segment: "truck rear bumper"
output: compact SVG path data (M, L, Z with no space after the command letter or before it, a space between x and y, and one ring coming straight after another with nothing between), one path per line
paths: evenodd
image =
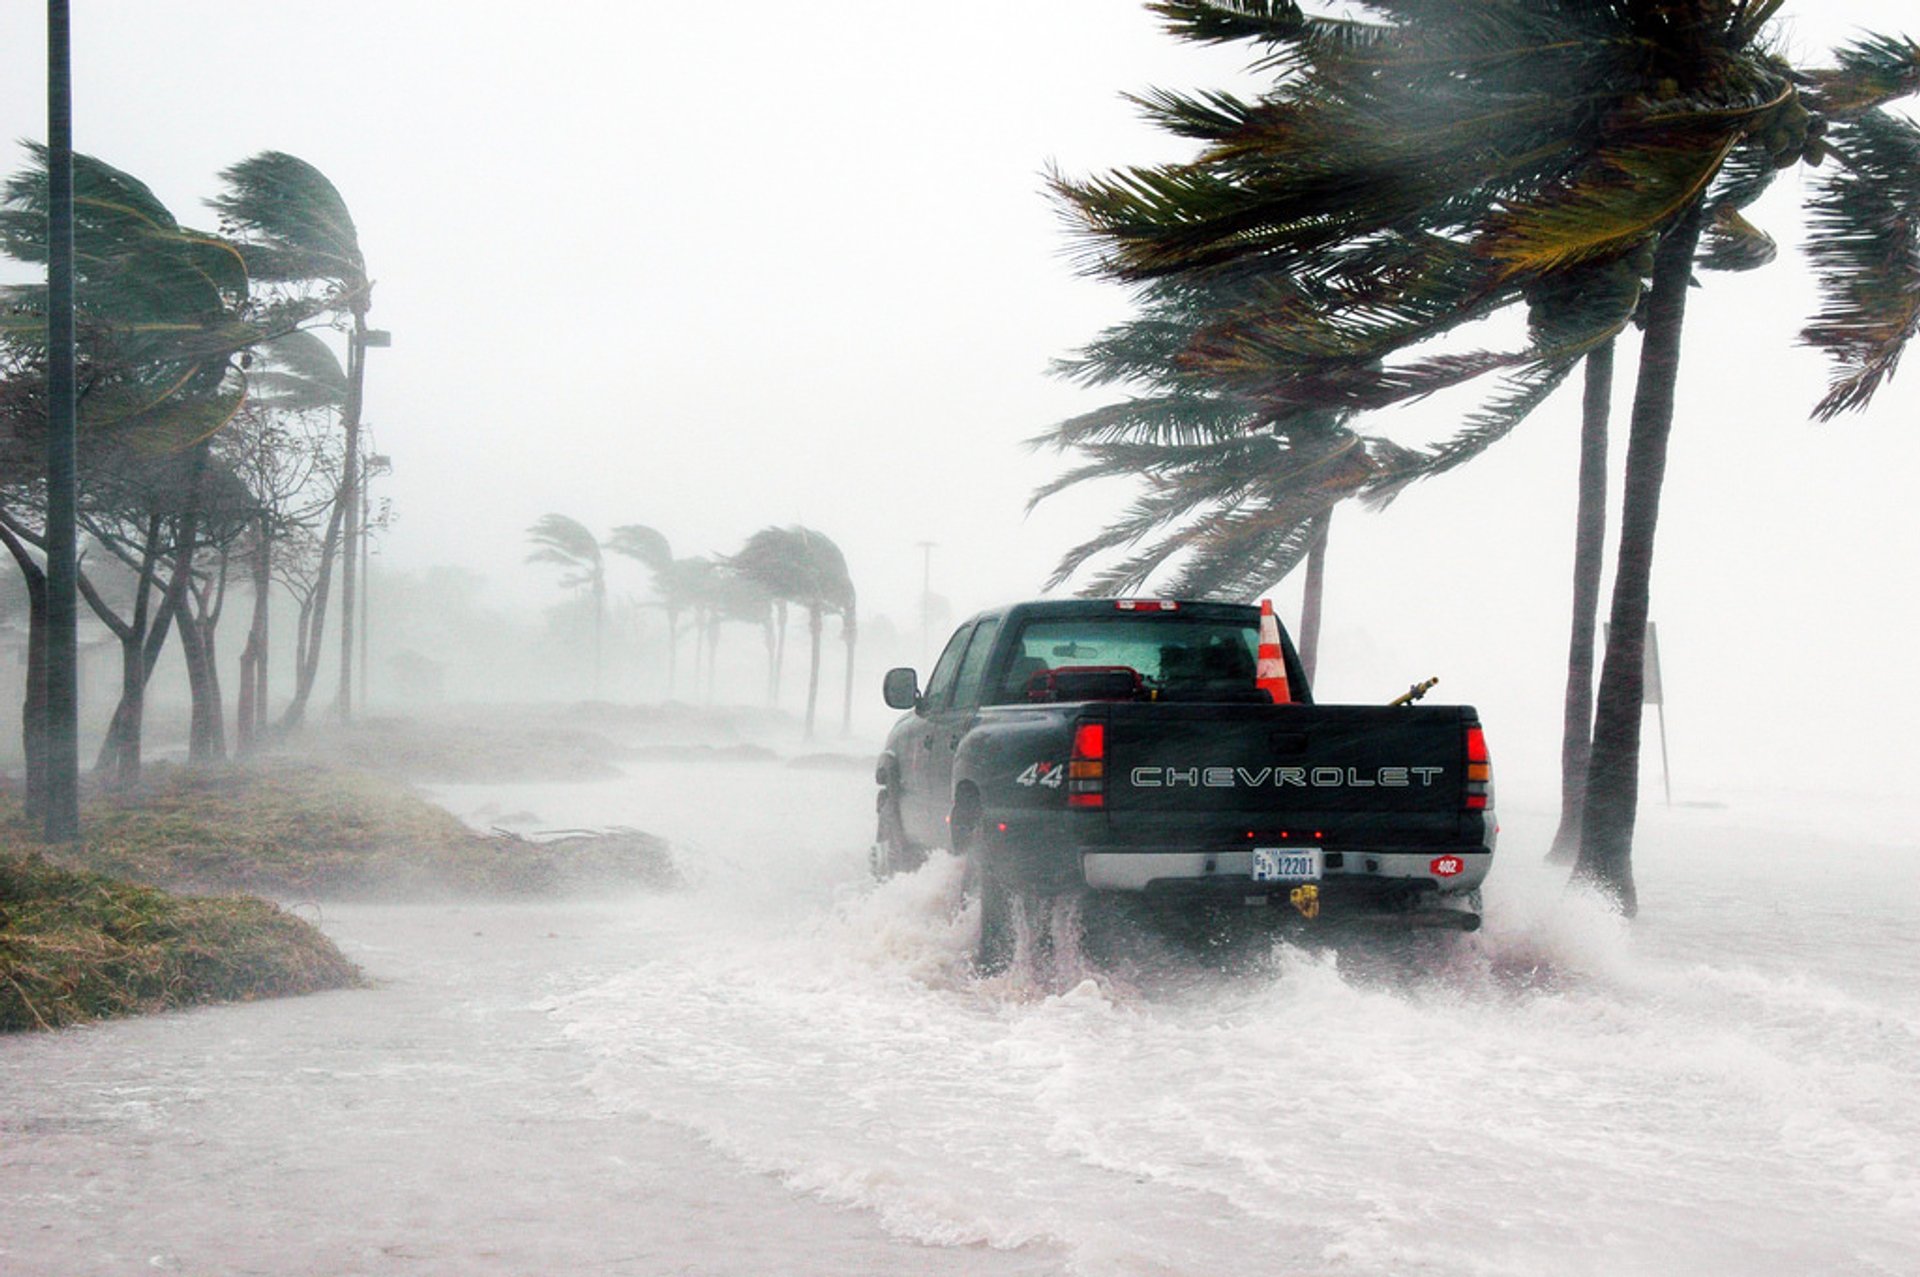
M1253 894L1287 891L1292 883L1252 881L1253 851L1249 850L1083 852L1080 857L1085 884L1093 889L1157 893L1168 889ZM1386 891L1398 886L1450 895L1473 891L1485 880L1493 857L1489 848L1476 846L1464 848L1426 847L1417 849L1368 851L1341 850L1323 853L1323 883L1337 883L1362 889L1370 883Z

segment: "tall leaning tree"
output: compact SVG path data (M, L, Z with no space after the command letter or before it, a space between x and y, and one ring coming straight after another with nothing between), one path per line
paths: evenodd
M1654 534L1684 318L1685 290L1703 249L1727 258L1755 257L1771 244L1739 214L1781 166L1838 155L1833 224L1814 233L1836 244L1867 210L1855 158L1870 131L1903 139L1912 126L1880 108L1913 87L1911 43L1877 38L1848 47L1834 70L1800 71L1775 55L1767 27L1782 5L1723 0L1682 3L1368 3L1365 21L1324 21L1276 0L1169 0L1152 6L1186 39L1257 42L1276 81L1262 97L1156 94L1143 103L1168 129L1202 141L1197 160L1055 186L1081 223L1095 268L1121 280L1249 274L1310 295L1311 303L1228 317L1194 352L1226 369L1253 362L1273 393L1379 397L1411 379L1430 389L1486 373L1473 356L1418 355L1419 344L1520 301L1533 321L1533 350L1466 430L1431 449L1433 473L1459 463L1489 436L1507 430L1634 317L1645 329L1636 385L1610 641L1602 673L1578 874L1635 909L1630 850L1637 791L1641 661ZM1864 388L1911 331L1897 317L1866 318L1878 296L1829 278L1845 295L1847 322L1808 330L1843 363L1837 384ZM1632 288L1571 286L1579 279L1631 282ZM1829 402L1858 405L1839 387ZM1414 350L1412 364L1386 359Z
M852 673L857 636L857 596L843 553L833 541L816 530L795 524L786 528L771 526L752 534L740 551L723 562L728 569L757 583L769 598L802 607L807 612L809 637L809 676L804 728L806 739L814 738L824 622L828 615L839 615L847 651L847 691L842 730L850 727Z
M207 203L218 213L222 231L239 244L251 276L261 284L312 293L314 301L340 318L347 326L348 348L346 399L341 414L343 446L337 498L343 535L340 557L340 677L334 710L343 722L352 716L360 523L361 416L364 399L365 359L371 332L366 321L373 289L350 210L332 181L310 163L282 151L263 151L222 171L225 190Z
M597 697L601 690L606 584L605 565L600 542L586 526L568 516L556 513L545 514L527 529L528 539L535 547L526 562L558 565L564 570L560 583L566 589L586 589L591 605L593 690Z
M238 251L220 236L182 226L142 181L96 158L74 155L75 341L84 374L75 388L79 438L75 457L83 486L76 516L113 518L115 494L126 492L112 472L167 469L165 458L203 451L244 400L243 350L308 317L300 305L255 294ZM1 396L0 428L18 438L42 436L46 428L44 316L49 308L46 287L28 283L0 288L0 344L15 354L3 376L26 394ZM52 215L48 149L29 145L31 164L9 179L0 195L0 251L27 263L43 263ZM16 543L28 525L50 530L61 518L45 505L45 495L9 483L5 499ZM139 716L127 717L125 698L110 734L118 747L130 746L137 769ZM43 680L31 678L26 732L31 759L37 723L48 711L32 690ZM158 623L143 642L147 668L170 627ZM183 488L182 512L192 506L192 488ZM37 805L42 797L30 785L29 802Z

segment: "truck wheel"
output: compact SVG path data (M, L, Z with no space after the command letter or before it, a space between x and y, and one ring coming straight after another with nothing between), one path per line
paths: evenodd
M974 966L981 975L993 975L1004 971L1012 961L1016 944L1013 910L1014 893L1006 879L1004 869L993 866L983 844L984 840L977 828L969 824L958 825L955 839L956 851L965 858L965 886L979 897L980 930L976 944Z
M992 975L1004 972L1013 959L1016 943L1013 915L1013 895L1001 874L986 862L984 855L976 854L976 876L979 888L980 904L980 932L976 947L975 966L981 974Z
M883 881L897 874L917 869L925 861L925 853L907 840L898 806L887 789L878 794L876 835L870 850L870 869L875 879Z

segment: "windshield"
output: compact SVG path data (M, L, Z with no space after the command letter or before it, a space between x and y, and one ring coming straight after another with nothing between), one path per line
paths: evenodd
M1257 624L1160 615L1151 618L1126 616L1031 621L1022 628L992 700L1002 703L1054 698L1051 675L1066 670L1109 670L1137 675L1140 690L1158 699L1207 699L1255 694Z

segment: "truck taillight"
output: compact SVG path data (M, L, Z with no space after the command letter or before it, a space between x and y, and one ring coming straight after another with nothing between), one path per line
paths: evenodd
M1103 808L1104 801L1105 724L1097 722L1081 722L1075 729L1068 771L1067 802L1069 807L1084 808Z
M1466 749L1467 767L1464 805L1467 810L1482 811L1490 809L1493 796L1492 775L1490 758L1483 730L1478 725L1466 728Z
M1179 610L1178 601L1161 600L1121 599L1115 601L1116 610L1134 612L1171 612Z

